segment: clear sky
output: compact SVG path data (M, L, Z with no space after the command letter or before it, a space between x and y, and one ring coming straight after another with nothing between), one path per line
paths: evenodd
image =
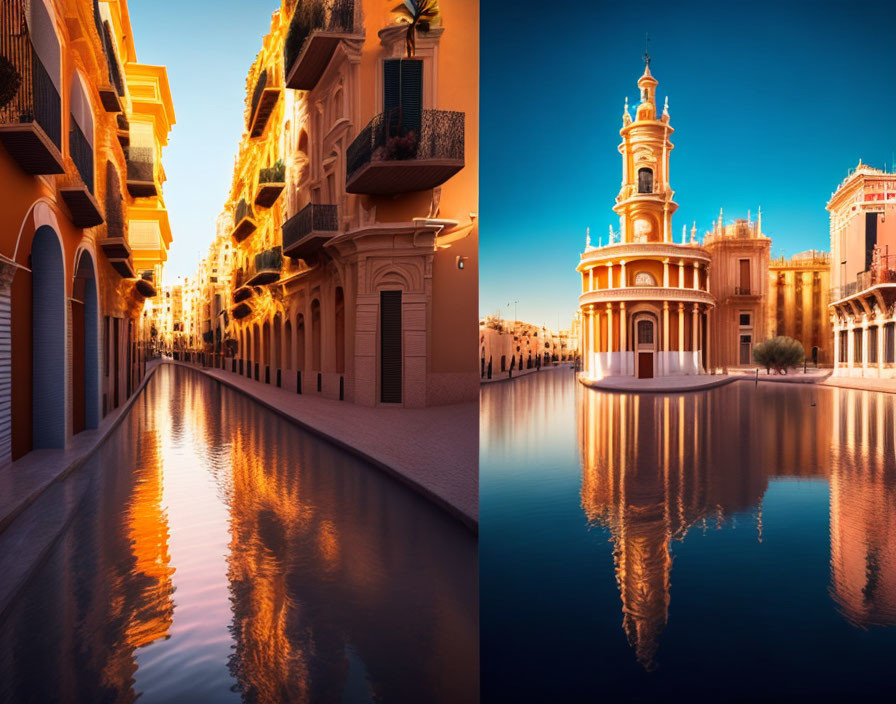
M200 257L205 255L214 235L216 218L225 203L231 183L234 159L244 124L245 83L249 68L261 47L262 37L269 31L272 12L280 7L277 0L132 0L128 4L138 59L142 63L167 65L176 118L168 146L163 153L163 165L168 179L163 188L172 228L173 240L165 273L168 282L194 273Z
M524 0L509 4L484 0L481 13L481 258L480 311L512 317L516 300L519 320L565 328L575 310L580 283L574 270L589 226L595 243L620 221L611 209L621 181L621 158L617 150L624 98L638 104L637 79L642 75L645 32L650 34L651 71L658 82L658 103L668 96L674 146L669 174L679 208L672 221L675 238L695 220L701 237L724 207L726 223L762 206L764 232L772 237L772 256L830 247L826 200L859 159L876 167L893 166L896 148L896 2L716 2L705 4L682 2L547 3Z

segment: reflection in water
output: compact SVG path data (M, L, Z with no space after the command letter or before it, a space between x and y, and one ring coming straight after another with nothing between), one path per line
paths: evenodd
M868 695L889 680L888 659L896 640L896 617L896 395L801 385L736 383L706 392L665 395L606 394L578 386L570 372L557 371L483 388L481 402L481 525L484 698L501 694L517 701L562 701L744 698L751 701ZM527 616L523 625L514 617L524 609Z
M833 595L849 619L858 625L896 624L896 539L896 511L894 501L896 462L893 451L894 405L892 397L849 390L815 390L808 407L805 394L787 393L788 389L764 389L770 396L764 404L751 402L755 389L740 382L718 392L671 395L631 395L599 393L580 387L577 400L579 441L582 466L582 507L589 521L607 528L612 536L617 580L623 605L623 627L639 661L647 670L655 666L654 658L669 614L672 541L682 541L691 527L724 522L728 516L755 508L757 540L761 540L761 501L771 477L781 476L831 478L831 534Z
M0 701L228 701L476 701L478 688L476 541L463 527L378 471L301 431L245 398L188 370L161 367L127 418L82 470L92 482L81 510L0 627Z

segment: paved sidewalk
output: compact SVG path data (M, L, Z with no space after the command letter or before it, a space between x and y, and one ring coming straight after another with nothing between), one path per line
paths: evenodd
M515 370L511 376L506 372L493 372L492 379L484 378L480 378L480 385L484 385L506 381L510 381L534 374L538 373L542 373L561 368L569 368L573 365L569 363L562 362L555 365L544 366L539 369L525 369L521 371Z
M366 407L306 394L299 394L228 371L165 359L164 363L174 364L200 372L244 393L263 405L386 471L418 491L459 519L474 531L478 531L478 449L479 433L478 402L420 409Z
M663 376L646 379L641 379L630 376L608 376L598 380L589 380L580 375L579 380L586 386L603 391L651 393L673 393L704 390L724 385L735 381L734 377L723 375L697 375Z
M814 384L822 382L832 374L832 369L821 369L809 368L805 374L801 369L791 370L786 374L767 374L765 369L759 369L758 378L759 382L784 383L795 383ZM744 368L742 369L728 369L728 375L737 379L751 381L755 381L757 368Z
M896 393L896 379L886 379L851 377L836 377L832 376L820 383L821 385L834 387L872 391L887 393Z

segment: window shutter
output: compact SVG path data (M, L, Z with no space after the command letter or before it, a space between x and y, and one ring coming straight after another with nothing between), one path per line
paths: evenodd
M401 291L381 291L380 312L380 365L381 377L380 381L381 403L402 403L402 347L401 340L402 334L401 305L402 295Z
M416 132L419 136L422 112L422 59L390 59L384 61L383 72L383 111L388 114L391 123L397 125L399 120L404 130Z

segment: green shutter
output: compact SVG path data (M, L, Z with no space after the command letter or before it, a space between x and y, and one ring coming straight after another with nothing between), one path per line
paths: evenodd
M383 112L387 114L390 124L401 127L403 131L413 131L419 135L422 112L422 59L389 59L384 61L383 72Z

